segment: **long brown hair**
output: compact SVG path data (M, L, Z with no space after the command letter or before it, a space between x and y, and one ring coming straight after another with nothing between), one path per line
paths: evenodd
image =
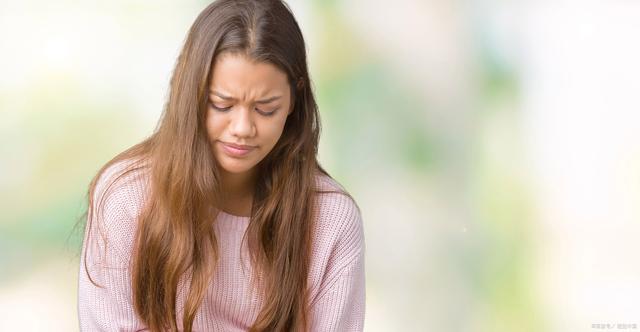
M315 178L319 173L328 175L316 160L320 128L318 110L311 87L307 65L305 44L300 28L286 4L278 0L218 0L203 10L191 26L171 79L169 96L157 128L149 138L121 153L102 167L89 186L89 224L92 219L93 196L96 184L102 173L115 163L126 160L136 160L120 176L140 169L149 175L149 188L144 207L138 217L131 268L134 307L140 318L154 331L167 329L178 330L175 307L178 284L181 277L188 272L191 282L183 313L183 331L191 331L194 319L213 275L217 258L217 241L212 223L221 199L220 178L205 128L206 105L211 68L217 56L226 52L242 53L257 61L273 64L287 74L290 83L293 109L287 120L281 137L273 149L257 166L259 174L255 189L250 221L245 235L254 268L253 282L259 276L264 303L250 331L306 330L308 305L307 280L310 257L314 203L317 192Z

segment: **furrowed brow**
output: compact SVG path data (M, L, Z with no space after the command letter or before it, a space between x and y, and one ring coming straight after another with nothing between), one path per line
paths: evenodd
M272 102L281 98L283 96L275 96L260 100L259 100L254 103L258 104L267 104ZM217 91L211 89L210 93L224 100L235 100L235 98L223 94Z
M209 92L210 93L219 97L222 99L227 100L234 100L234 98L229 96L227 96L217 91L213 90Z
M282 97L280 96L275 96L265 99L256 101L257 104L267 104L276 100Z

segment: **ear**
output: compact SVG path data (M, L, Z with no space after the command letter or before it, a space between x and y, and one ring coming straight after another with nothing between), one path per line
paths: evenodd
M294 94L294 91L292 91L290 101L290 103L287 116L288 116L293 112L295 104L296 98Z
M302 92L303 88L305 87L305 83L303 77L299 77L297 81L294 89L292 89L292 94L291 105L288 114L289 115L293 112L295 103L295 99L294 94L298 94L298 92Z

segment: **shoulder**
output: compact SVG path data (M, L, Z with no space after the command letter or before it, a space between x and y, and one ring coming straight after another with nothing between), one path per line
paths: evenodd
M128 159L115 162L104 169L96 180L93 194L94 204L103 201L106 206L123 209L128 214L135 214L141 209L146 197L148 186L148 176L144 166L139 162Z

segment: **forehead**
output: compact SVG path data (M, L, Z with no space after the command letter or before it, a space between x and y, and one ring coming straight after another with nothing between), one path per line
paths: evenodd
M231 93L266 93L270 91L278 91L284 93L288 88L288 81L286 73L285 73L273 64L265 62L257 62L243 54L229 53L224 53L216 57L211 70L211 75L210 88L215 89L221 89Z

